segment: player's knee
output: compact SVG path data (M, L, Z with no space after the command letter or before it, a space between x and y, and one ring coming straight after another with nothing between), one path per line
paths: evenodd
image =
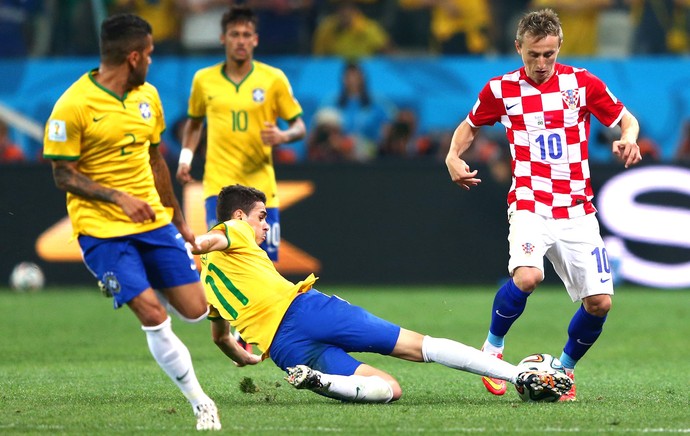
M159 325L166 321L168 317L167 311L155 296L152 298L153 293L148 293L144 292L127 303L128 306L139 320L142 326L150 327Z
M516 270L513 276L513 280L515 284L521 291L526 292L530 292L534 291L539 284L543 281L543 275L541 271L537 268L533 268L521 267Z
M175 310L182 319L187 322L197 322L203 320L209 312L207 301L203 294L199 294L196 296L187 296L181 301L176 301L173 305Z
M209 312L209 307L205 305L198 308L195 308L195 310L184 313L180 313L180 316L185 322L194 323L200 322L206 318Z
M397 380L391 378L388 382L391 387L392 393L392 397L390 401L391 402L396 401L401 398L402 394L402 389L397 381Z
M594 316L603 317L607 315L611 309L612 305L612 298L608 295L597 295L588 297L583 300L583 304L586 312Z
M160 325L168 319L168 315L165 309L161 306L150 305L144 310L140 310L134 311L137 317L143 326L151 327Z

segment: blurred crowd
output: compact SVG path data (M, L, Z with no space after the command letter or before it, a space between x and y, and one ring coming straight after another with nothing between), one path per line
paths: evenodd
M420 133L416 113L411 108L399 107L369 91L366 76L359 63L361 59L379 54L395 56L428 56L447 55L486 56L513 53L516 23L525 11L549 6L559 13L567 37L560 56L608 56L683 54L690 52L690 0L242 0L258 13L260 42L256 55L300 55L341 57L345 62L340 89L329 101L323 101L310 120L305 159L322 162L350 161L365 162L377 159L444 158L453 131ZM219 40L221 15L234 2L226 0L0 0L0 57L94 56L98 54L98 30L101 21L111 13L132 12L145 18L154 28L155 56L173 55L184 56L223 54ZM501 130L483 129L473 148L473 160L490 163L497 178L509 177L509 151ZM22 161L22 150L9 142L6 125L0 125L0 161ZM647 160L658 160L658 145L642 135L641 144ZM690 160L689 129L685 128L677 159L683 161ZM288 163L299 160L287 150L278 149L275 157L278 162ZM179 144L169 144L170 158L174 160Z
M690 0L247 0L238 2L247 4L259 13L261 42L257 54L301 54L341 56L350 60L381 53L392 54L459 54L480 55L512 53L515 23L525 11L549 6L559 12L568 41L561 54L590 56L607 55L689 53ZM97 29L104 16L123 11L138 13L153 25L157 55L168 54L184 55L213 53L220 50L218 39L220 14L234 1L224 0L0 0L0 57L17 56L51 56L94 55L98 53Z

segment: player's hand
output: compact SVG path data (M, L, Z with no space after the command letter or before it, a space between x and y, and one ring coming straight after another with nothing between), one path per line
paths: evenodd
M211 242L209 239L208 235L202 235L195 238L195 240L191 242L187 242L187 245L193 255L198 255L204 254L208 252L207 247L211 247Z
M470 171L469 165L462 159L456 156L452 157L447 157L446 162L452 181L465 190L469 190L472 186L477 186L482 180L476 177L478 170Z
M275 123L264 121L264 127L260 133L261 139L263 143L272 146L276 146L286 142L285 133L279 129Z
M189 226L185 220L180 223L174 223L181 235L184 241L189 244L193 247L196 245L196 239L194 234Z
M156 217L155 213L151 206L147 202L143 201L124 192L120 191L116 197L116 204L121 207L124 213L135 223L143 223L147 221L154 221Z
M642 160L642 158L638 144L635 142L630 142L622 140L617 140L613 142L612 152L617 156L625 163L625 169L632 165L636 164Z
M256 365L262 361L261 355L258 355L250 353L245 350L245 355L241 357L241 358L237 360L233 360L237 367L241 367L251 365Z
M190 173L191 169L191 166L185 163L180 163L177 170L176 178L180 184L184 185L190 182L194 181Z

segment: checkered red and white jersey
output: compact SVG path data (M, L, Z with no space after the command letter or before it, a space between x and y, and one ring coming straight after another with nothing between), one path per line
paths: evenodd
M526 76L524 68L490 80L481 91L478 99L466 120L473 128L498 122L504 125L511 150L513 178L508 197L508 211L525 210L544 216L556 218L573 218L595 212L588 160L588 140L590 128L590 113L606 126L612 127L618 124L626 109L601 80L586 70L555 63L555 74L546 82L539 86Z

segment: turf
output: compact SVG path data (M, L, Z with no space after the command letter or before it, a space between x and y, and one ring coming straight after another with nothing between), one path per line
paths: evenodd
M237 368L210 342L208 325L189 325L173 319L174 329L191 351L199 380L220 407L224 433L294 434L339 433L346 434L435 433L625 433L690 432L690 351L687 343L690 291L664 291L625 287L618 289L603 336L577 368L578 402L567 404L522 403L511 388L504 397L494 397L484 390L478 377L433 364L418 364L376 355L357 355L363 360L396 375L405 393L395 404L379 405L345 404L292 388L282 380L283 373L269 361L250 368ZM50 289L37 293L15 293L0 288L0 434L176 434L193 432L194 419L189 405L149 355L144 335L128 309L113 311L109 302L93 289ZM485 336L494 288L490 287L356 287L332 287L329 291L407 328L480 346ZM507 337L506 360L516 362L530 353L543 352L560 355L570 317L577 307L561 289L542 288L530 300L526 312Z

